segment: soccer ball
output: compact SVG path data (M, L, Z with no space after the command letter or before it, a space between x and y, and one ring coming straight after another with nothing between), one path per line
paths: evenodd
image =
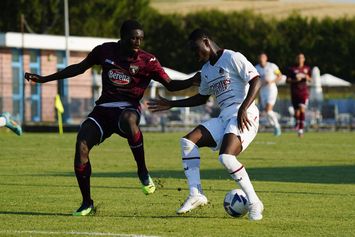
M227 193L224 199L224 203L223 203L225 211L230 215L233 217L241 217L245 215L248 211L248 201L245 193L240 189L234 189Z

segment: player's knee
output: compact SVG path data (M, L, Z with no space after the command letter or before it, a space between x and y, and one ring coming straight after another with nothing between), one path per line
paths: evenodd
M138 117L136 113L132 111L127 111L123 112L123 113L121 117L122 122L123 122L130 125L137 125L138 123Z
M237 160L236 156L228 154L220 154L219 156L219 160L222 165L227 169L229 173L232 173L238 171L238 169L244 168L243 167L243 165Z
M76 145L76 149L75 162L78 163L86 163L88 161L89 157L89 148L86 141L84 140L77 140Z
M199 157L199 153L197 145L190 140L184 137L180 139L181 149L182 153L182 157L184 158Z

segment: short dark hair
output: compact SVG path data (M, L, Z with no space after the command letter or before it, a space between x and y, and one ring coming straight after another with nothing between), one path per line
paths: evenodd
M128 35L130 32L130 31L138 29L140 30L144 30L143 29L141 25L138 21L134 20L127 20L123 22L120 29L120 34L121 38Z
M188 40L191 41L195 41L199 39L206 38L207 38L211 39L211 35L210 34L207 30L199 28L196 29L190 33Z

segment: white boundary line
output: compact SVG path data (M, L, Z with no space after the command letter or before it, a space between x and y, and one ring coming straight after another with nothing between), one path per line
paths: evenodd
M82 232L70 231L66 232L58 231L46 231L26 230L22 230L24 231L16 230L0 230L0 233L5 234L30 234L49 235L75 235L94 236L106 236L125 237L159 237L157 236L140 235L132 234L121 234L117 233L93 232Z

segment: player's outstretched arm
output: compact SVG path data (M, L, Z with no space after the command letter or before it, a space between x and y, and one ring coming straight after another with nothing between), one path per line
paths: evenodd
M86 58L78 64L74 64L67 67L62 70L47 76L43 76L31 73L26 72L24 78L28 81L32 81L38 83L45 83L50 81L59 80L76 76L83 73L88 69L93 66L93 64L89 62L90 61Z
M192 86L199 86L201 81L200 72L198 72L192 77L188 79L184 80L176 80L162 81L162 84L170 91L177 91L186 89Z
M253 78L253 79L249 81L249 89L247 95L245 99L241 105L238 111L238 127L242 132L245 127L248 131L249 130L249 126L251 126L251 124L247 116L247 110L249 107L254 101L258 95L261 85L260 77L258 76Z
M151 99L148 103L148 109L152 111L152 112L156 112L160 111L167 110L173 107L191 107L200 105L205 104L209 97L209 96L198 94L197 94L193 96L185 99L179 100L168 100L164 98L159 95L157 99Z

